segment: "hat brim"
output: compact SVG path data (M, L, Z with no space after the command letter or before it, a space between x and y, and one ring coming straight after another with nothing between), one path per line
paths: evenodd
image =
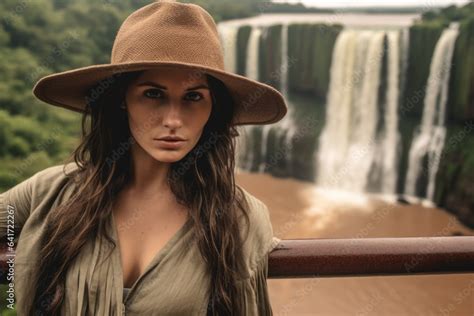
M102 64L89 66L66 71L49 75L38 80L33 88L33 94L39 99L49 104L65 108L76 112L83 113L86 105L86 92L100 81L118 73L156 68L168 66L188 68L205 72L214 76L225 84L232 96L236 107L236 114L233 120L233 125L256 124L270 124L280 121L286 114L288 109L283 96L280 92L271 86L240 75L216 69L190 63L160 62L138 62L118 64Z

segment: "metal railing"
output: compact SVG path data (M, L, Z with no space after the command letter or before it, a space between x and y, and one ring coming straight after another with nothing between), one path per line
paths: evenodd
M413 237L391 238L353 238L327 239L321 238L299 239L283 239L279 244L269 255L269 263L268 278L297 278L320 277L367 276L423 274L470 273L474 272L474 236L451 236L449 237ZM6 277L9 267L7 253L7 249L3 244L0 248L0 283L6 283Z
M291 239L283 240L269 255L269 264L268 278L292 278L325 277L360 276L423 274L466 273L474 273L474 236L452 236L448 237L409 237L395 238L313 239Z

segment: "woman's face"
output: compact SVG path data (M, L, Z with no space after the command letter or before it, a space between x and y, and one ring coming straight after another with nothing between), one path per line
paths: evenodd
M205 74L199 75L196 71L177 68L164 67L159 69L150 69L145 71L128 86L125 99L128 115L130 130L136 142L142 149L156 160L164 162L173 162L178 161L194 148L200 138L204 127L210 116L212 105L212 100ZM168 142L159 139L168 136L178 136L184 141Z

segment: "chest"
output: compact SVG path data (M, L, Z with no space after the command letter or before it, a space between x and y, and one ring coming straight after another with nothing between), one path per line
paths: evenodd
M123 285L130 288L145 271L155 257L159 255L163 249L184 225L187 220L187 213L182 209L175 205L161 201L140 201L123 199L114 205L113 213L123 274Z

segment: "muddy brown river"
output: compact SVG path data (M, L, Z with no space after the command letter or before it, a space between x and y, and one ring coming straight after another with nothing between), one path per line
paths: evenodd
M330 192L318 189L312 184L295 180L275 178L269 175L240 172L236 177L237 182L265 203L269 208L275 236L283 239L304 238L356 238L449 236L457 234L474 236L474 231L460 224L455 217L442 209L425 207L418 205L400 205L387 202L376 198ZM274 315L329 315L333 316L346 315L407 315L474 316L474 273L436 275L319 278L297 279L268 279L268 285Z

